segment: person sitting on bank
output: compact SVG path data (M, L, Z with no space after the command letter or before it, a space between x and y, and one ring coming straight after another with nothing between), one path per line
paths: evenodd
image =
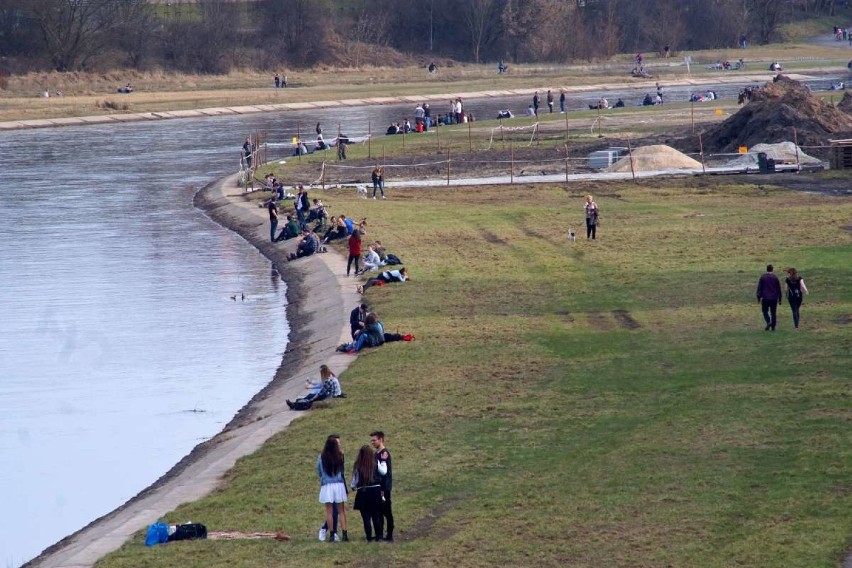
M297 237L301 232L298 222L291 213L286 216L287 222L279 235L276 239L277 242L288 240Z
M294 401L286 400L288 407L292 410L302 411L310 409L313 403L319 401L329 398L345 398L345 394L343 393L338 379L327 365L321 365L320 370L320 380L316 381L306 380L305 388L309 389L309 393L302 397L298 398Z
M614 108L623 108L626 106L625 105L624 101L620 98L618 98L618 99L614 105Z
M314 198L313 201L313 207L309 209L308 214L306 218L306 222L314 221L318 221L317 227L313 230L316 230L324 225L325 221L328 217L327 211L324 205L320 199Z
M314 151L316 151L327 150L328 148L327 144L325 142L321 133L320 132L317 136L316 146Z
M345 216L342 215L338 217L332 217L330 221L330 226L323 237L322 242L327 243L331 241L345 238L349 235L345 222Z
M337 347L337 351L351 354L359 352L364 347L377 347L385 343L384 328L382 324L375 313L369 313L365 320L363 330L357 334L353 342L343 344Z
M378 277L368 279L364 284L357 287L357 292L362 293L367 289L373 286L382 285L393 282L405 282L409 280L407 269L404 267L398 270L383 271Z
M645 93L642 103L643 106L653 106L655 103L654 99L651 95L650 93Z
M314 233L306 229L302 231L303 237L297 248L296 253L292 253L288 259L290 261L300 258L310 256L316 253L319 249L319 240L315 233Z
M386 132L387 135L394 135L399 134L400 130L399 126L397 124L391 123Z
M356 271L356 275L362 274L376 270L383 264L378 254L375 250L374 245L369 245L367 255L366 255L363 268L360 272Z

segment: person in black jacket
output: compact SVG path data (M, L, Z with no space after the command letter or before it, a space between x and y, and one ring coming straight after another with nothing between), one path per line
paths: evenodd
M350 312L350 320L351 336L353 340L355 339L357 334L363 330L366 318L368 314L368 306L366 303L362 303Z
M758 301L761 305L762 314L766 324L765 330L776 330L776 316L777 306L782 302L782 294L780 281L777 276L773 273L774 268L772 264L768 264L766 268L766 272L760 277L757 288L756 295Z
M351 479L350 486L357 491L353 508L361 513L367 542L377 542L381 540L383 535L382 492L381 478L382 472L387 473L386 465L381 468L372 448L368 445L364 445L360 449L355 461Z
M389 542L393 542L394 521L391 498L393 478L392 473L391 454L385 446L385 434L381 431L375 431L370 434L371 445L376 452L375 456L380 473L380 481L382 492L382 515L385 521L387 531L384 540ZM381 474L383 468L385 473Z
M300 184L296 198L295 207L300 226L302 229L306 229L306 220L310 210L310 201L308 197L308 194L303 185Z

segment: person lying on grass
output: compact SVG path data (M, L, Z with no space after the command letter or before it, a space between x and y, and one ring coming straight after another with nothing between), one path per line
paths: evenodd
M308 394L293 401L286 400L288 407L293 410L306 410L310 409L313 403L319 401L329 398L345 398L345 394L343 393L338 379L327 365L321 365L320 370L320 381L316 381L306 380L305 387L311 391Z
M357 287L358 293L363 293L368 288L378 285L384 285L393 282L405 282L409 280L407 269L404 267L398 270L383 271L378 277L368 279L364 284Z

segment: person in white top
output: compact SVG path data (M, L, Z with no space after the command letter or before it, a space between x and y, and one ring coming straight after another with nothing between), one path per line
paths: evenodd
M374 248L371 244L368 248L368 252L365 259L363 268L360 272L356 272L356 274L363 274L375 270L383 264L378 254L374 249Z

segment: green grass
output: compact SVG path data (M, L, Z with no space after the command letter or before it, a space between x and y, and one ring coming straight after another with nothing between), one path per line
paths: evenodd
M218 492L167 515L169 522L201 521L212 530L285 530L291 542L187 542L145 549L141 535L97 564L101 568L159 566L206 567L335 566L737 566L836 567L852 545L852 453L849 448L852 401L849 380L852 308L852 246L846 229L852 208L850 200L748 185L715 187L700 180L656 180L647 183L490 187L393 191L386 202L355 200L349 191L318 194L338 212L370 217L370 233L407 261L413 281L369 290L366 296L389 330L415 333L415 342L390 344L363 354L341 378L349 398L321 405L252 455L240 460ZM385 429L394 456L398 541L392 546L367 546L356 512L349 510L351 543L333 546L315 541L322 515L313 463L327 433L340 432L349 461L375 428ZM793 331L787 304L781 306L779 331L765 333L754 294L757 278L769 261L800 268L812 293L803 307L802 329ZM604 216L597 242L566 242L566 227L582 228L582 195L594 193Z

